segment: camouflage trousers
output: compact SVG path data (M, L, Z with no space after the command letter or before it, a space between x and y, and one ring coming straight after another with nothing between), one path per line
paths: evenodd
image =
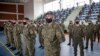
M72 37L72 33L69 33L69 44L71 44Z
M7 34L6 36L7 44L10 44L10 40Z
M88 35L87 37L86 35L86 46L88 49L88 44L90 39L91 44L90 42L91 48L92 51L93 49L93 36L92 35Z
M60 56L60 48L50 47L45 47L45 56Z
M33 41L27 41L26 46L25 56L35 56L35 50L34 46Z
M99 43L100 39L100 36L99 31L95 31L97 32L94 32L94 35L93 40L95 41L97 37Z
M15 44L14 41L14 37L12 32L11 31L8 35L9 42L14 48Z
M21 41L21 37L19 36L15 36L14 38L15 46L19 52L22 52Z
M79 44L80 52L80 56L84 56L84 50L83 41L82 40L78 41L77 40L73 40L73 44L74 52L74 56L77 56L77 48Z

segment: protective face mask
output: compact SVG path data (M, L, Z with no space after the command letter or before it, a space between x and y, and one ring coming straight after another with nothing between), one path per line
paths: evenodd
M51 23L52 21L52 19L46 19L47 23Z

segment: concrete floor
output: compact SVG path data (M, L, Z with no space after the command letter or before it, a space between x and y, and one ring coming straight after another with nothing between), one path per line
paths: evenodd
M68 35L65 35L66 38L66 41L62 43L61 43L61 56L74 56L74 54L73 54L74 52L73 52L73 47L72 46L69 46L67 45L68 44ZM7 48L4 47L3 44L6 44L6 37L4 36L3 32L0 32L0 40L3 44L0 43L0 56L11 56L10 52L7 50ZM85 56L100 56L100 43L94 42L94 51L90 51L90 48L88 50L84 50ZM35 56L46 56L44 55L44 50L43 49L38 48L40 44L39 41L38 42L39 39L37 34L37 38L36 38L35 50L37 50L35 51ZM78 53L78 56L80 56L79 52L80 53L80 51L78 47L78 52L77 52ZM25 45L22 45L24 50ZM16 53L18 51L16 50L13 53ZM23 38L22 38L22 41L23 41ZM84 41L84 44L85 44L85 41ZM23 51L23 54L25 50ZM23 42L24 43L24 42ZM90 47L90 46L89 46Z

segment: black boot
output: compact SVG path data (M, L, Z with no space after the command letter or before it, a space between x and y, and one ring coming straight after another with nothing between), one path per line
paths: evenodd
M83 48L86 49L88 49L88 47Z
M10 44L6 44L7 48L8 47L12 46Z
M17 49L14 47L9 48L14 51L15 50Z
M91 47L91 51L93 51L93 47Z
M19 56L23 56L23 54L21 52Z
M66 44L70 46L71 44L70 43Z
M93 49L90 50L93 51Z

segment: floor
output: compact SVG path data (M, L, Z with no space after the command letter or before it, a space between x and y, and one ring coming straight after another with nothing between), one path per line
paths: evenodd
M61 43L61 56L73 56L74 54L73 54L73 47L72 46L69 46L67 45L68 44L68 35L65 35L66 41L65 42ZM4 36L3 32L0 32L0 56L11 56L11 54L10 51L8 50L9 48L5 47L5 44L6 44L6 37ZM94 51L90 51L90 48L88 50L84 50L85 56L100 56L100 43L97 42L94 42ZM38 37L38 34L36 38L35 50L37 50L35 51L35 56L46 56L44 55L44 50L43 49L38 48L40 46L40 43L39 43L39 37ZM77 53L78 53L78 56L80 56L80 54L79 54L80 52L79 48L78 48L78 52ZM14 54L15 53L17 52L17 50L13 51L12 53ZM23 46L23 49L25 48L25 45L22 45ZM22 38L22 42L24 44L24 42L23 42L23 38ZM25 50L23 50L23 54ZM85 41L84 41L84 44L85 44ZM23 36L22 36L23 37Z
M4 44L6 43L6 40L2 32L0 32L0 56L11 56L11 54L9 50L8 51L8 47L7 49Z

